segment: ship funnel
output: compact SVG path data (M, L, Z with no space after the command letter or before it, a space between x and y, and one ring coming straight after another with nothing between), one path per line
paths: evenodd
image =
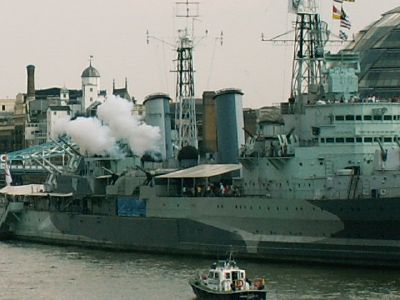
M214 97L216 103L217 121L217 129L218 163L225 164L234 164L239 162L238 161L241 146L245 144L244 137L244 131L241 129L244 128L244 122L242 102L242 98L243 92L238 89L226 89L218 91Z
M156 93L146 97L143 103L146 111L145 120L147 124L152 126L156 126L160 128L161 139L160 144L160 151L163 159L167 160L171 158L173 153L172 151L171 134L171 126L170 109L169 105L171 98L166 94L160 93Z

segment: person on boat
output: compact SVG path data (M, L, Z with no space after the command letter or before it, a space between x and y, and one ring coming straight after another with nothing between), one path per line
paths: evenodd
M245 278L245 289L248 290L249 290L251 285L251 281L246 277Z
M220 196L224 196L225 192L225 188L222 182L220 182L220 186L219 193L220 191Z

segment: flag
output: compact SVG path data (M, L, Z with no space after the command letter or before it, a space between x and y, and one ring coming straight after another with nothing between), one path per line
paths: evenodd
M347 29L351 29L351 24L349 20L347 19L341 19L340 22L340 26Z
M343 7L342 5L340 15L340 19L348 19L348 17L343 8Z
M341 14L338 9L337 9L335 5L333 5L333 16L332 14L333 19L340 20L341 16Z
M349 18L345 12L343 8L344 7L341 7L340 24L340 26L344 28L349 29L351 28L351 24Z
M340 30L339 33L339 38L342 40L347 40L348 38L348 36L344 31Z

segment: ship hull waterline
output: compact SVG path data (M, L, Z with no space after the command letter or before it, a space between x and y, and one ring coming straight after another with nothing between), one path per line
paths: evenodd
M238 257L254 259L307 262L360 265L400 267L400 242L396 240L355 239L331 237L308 237L252 234L244 235L240 233L234 228L230 230L224 229L194 220L178 218L101 216L41 211L26 210L18 215L19 221L10 224L10 234L13 239L53 244L81 246L120 250L178 254L194 254L208 256L220 256L233 249L237 252Z

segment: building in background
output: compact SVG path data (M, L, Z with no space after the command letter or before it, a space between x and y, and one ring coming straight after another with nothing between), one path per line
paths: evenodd
M25 108L22 95L17 95L16 99L0 99L0 153L5 153L13 151L18 150L24 147L24 135L25 113Z
M393 101L400 101L400 6L383 14L381 18L364 29L357 34L354 41L346 49L359 53L361 72L359 75L359 92L361 98L374 97L378 98L393 99Z
M116 88L115 81L114 79L113 82L113 89L112 93L114 96L118 96L124 99L131 101L135 104L136 102L135 98L130 96L128 89L128 85L127 78L125 78L125 86L122 88Z

